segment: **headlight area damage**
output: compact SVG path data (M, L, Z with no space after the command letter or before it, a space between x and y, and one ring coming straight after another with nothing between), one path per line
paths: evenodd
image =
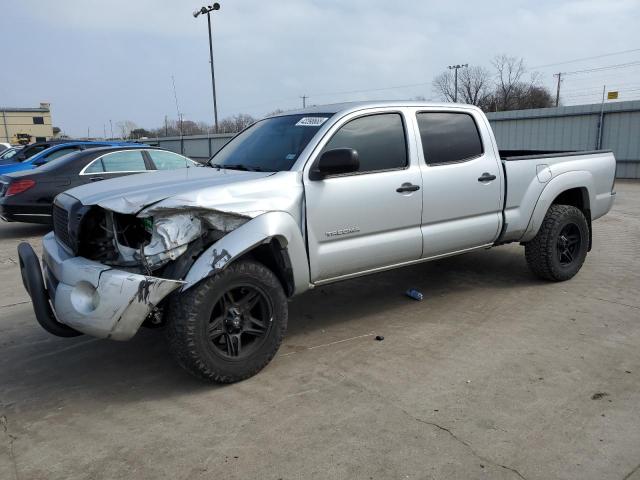
M176 279L181 278L186 272L168 264L182 256L191 248L192 257L201 253L204 247L213 243L250 220L251 216L208 210L195 210L191 208L187 212L176 209L166 209L145 211L139 215L123 214L95 207L87 216L81 233L79 255L111 266L130 269L142 274L154 274Z

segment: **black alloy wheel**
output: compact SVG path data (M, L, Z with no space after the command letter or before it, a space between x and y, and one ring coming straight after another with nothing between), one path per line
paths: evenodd
M228 360L242 360L250 355L259 348L268 334L273 320L273 308L267 295L259 287L251 285L237 285L231 287L219 298L214 307L208 327L208 335L215 353Z
M568 223L563 227L558 236L556 247L556 250L560 264L564 267L568 266L576 260L580 251L582 241L579 227L573 223Z

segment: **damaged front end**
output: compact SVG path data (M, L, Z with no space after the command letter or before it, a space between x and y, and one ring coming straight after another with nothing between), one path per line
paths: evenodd
M54 233L44 238L43 273L47 292L56 318L42 321L58 321L74 329L97 337L124 340L131 338L145 321L151 327L162 323L163 301L174 291L185 285L183 279L197 258L207 247L248 221L252 217L197 208L182 209L172 208L143 210L136 215L115 212L96 205L87 207L69 195L64 195L56 201L54 212Z
M178 209L165 209L158 211L146 211L138 215L117 213L98 207L93 207L87 214L80 229L78 255L110 266L128 269L142 274L163 273L168 264L184 255L190 247L201 246L194 253L200 253L204 247L213 243L252 218L246 216L201 209L190 209L186 213ZM176 278L175 273L170 272L171 278Z

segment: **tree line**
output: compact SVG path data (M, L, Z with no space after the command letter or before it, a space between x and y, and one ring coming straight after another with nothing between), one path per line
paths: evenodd
M542 84L539 72L528 72L523 59L502 54L495 57L491 63L492 69L477 65L472 65L459 69L456 93L455 74L450 70L445 71L433 79L433 89L442 101L453 102L456 97L458 102L475 105L486 111L502 111L552 107L555 103L552 93ZM197 122L190 120L165 120L164 125L153 129L142 128L130 121L123 121L116 124L120 138L134 139L221 133L236 133L254 123L257 119L248 114L241 113L219 121L217 133L213 125L205 122ZM283 112L279 109L266 115L269 116ZM417 100L424 100L424 97L416 97Z
M540 74L536 72L528 72L523 59L509 56L503 54L495 57L491 63L493 71L481 66L469 66L458 70L457 95L457 102L471 104L479 107L486 111L502 111L552 107L556 104L551 93L540 81ZM456 97L455 74L449 69L437 76L433 82L433 87L442 100L452 102Z

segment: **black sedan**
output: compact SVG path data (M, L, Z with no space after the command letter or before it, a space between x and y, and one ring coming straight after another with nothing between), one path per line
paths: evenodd
M0 218L6 221L12 221L51 224L52 201L56 195L73 187L120 176L157 170L167 170L199 166L197 163L181 155L166 150L150 147L136 146L95 148L65 155L33 170L18 172L0 176Z

